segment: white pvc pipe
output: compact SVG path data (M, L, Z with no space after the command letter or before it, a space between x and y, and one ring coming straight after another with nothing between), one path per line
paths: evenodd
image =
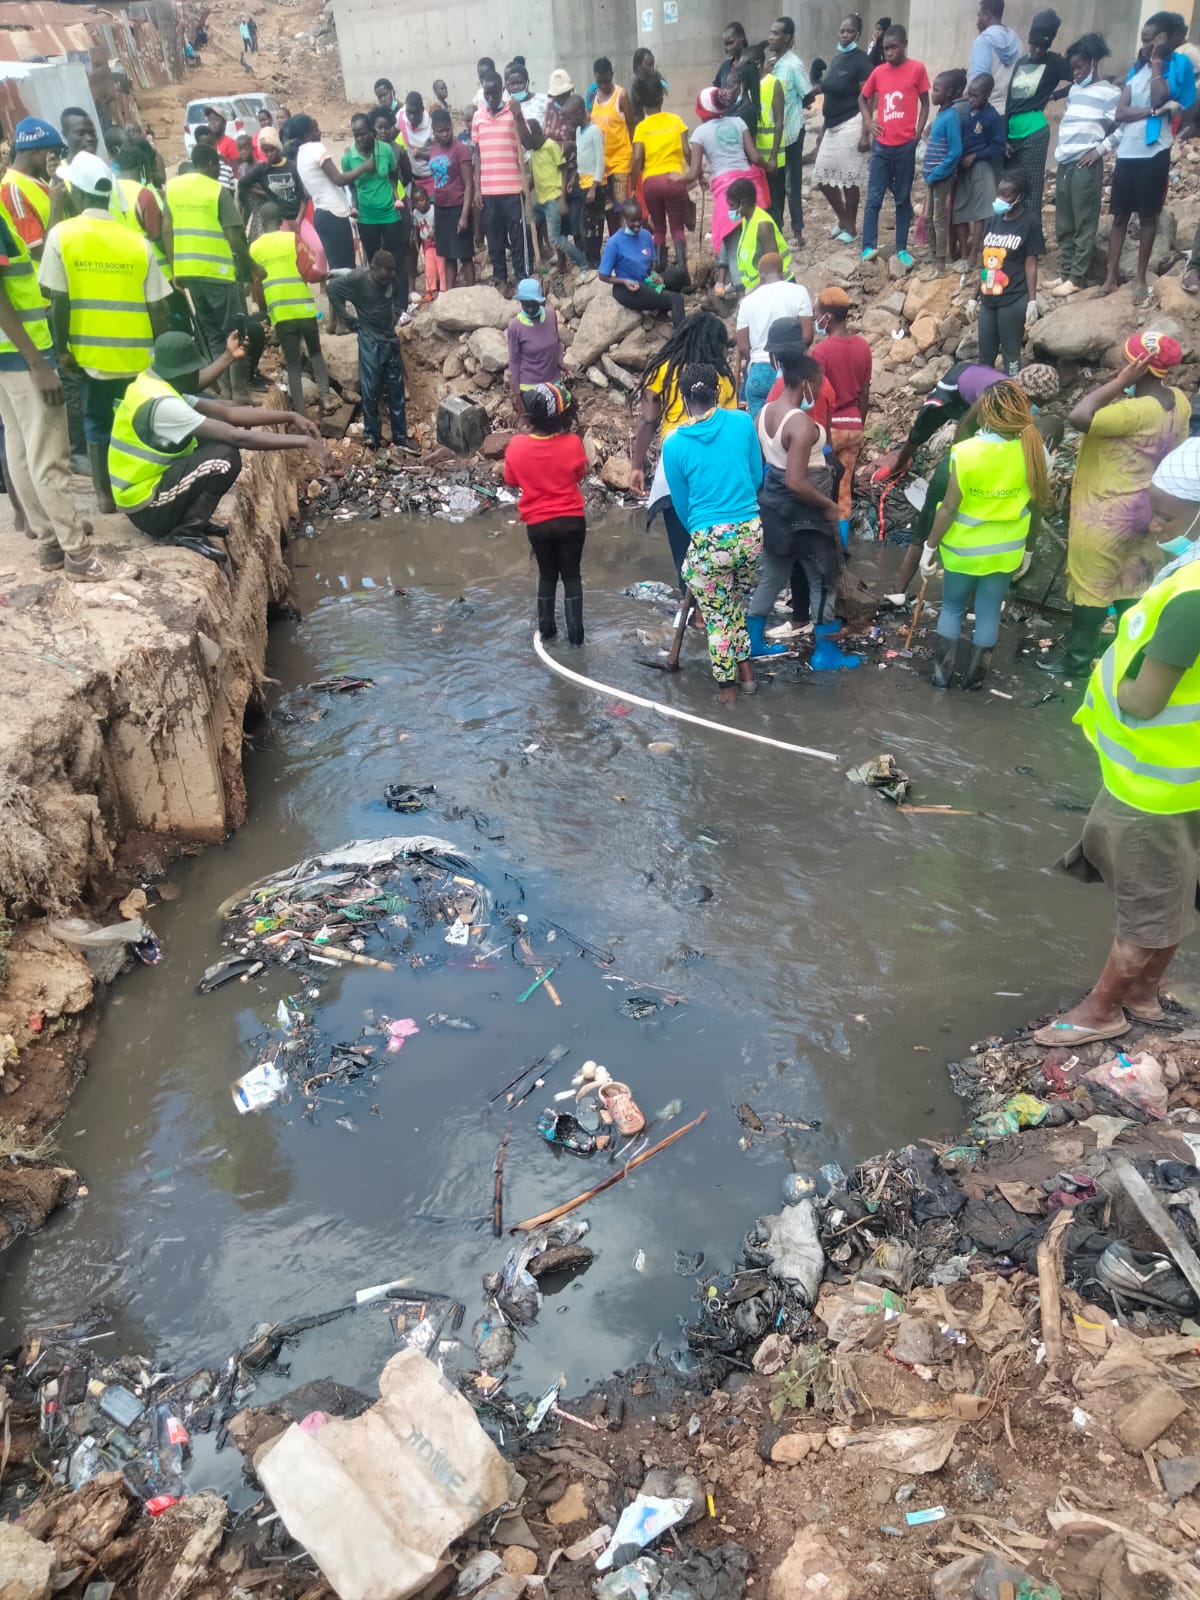
M545 648L539 632L535 632L533 639L534 649L543 664L565 679L578 685L647 708L664 716L735 736L788 752L837 763L841 758L836 754L783 741L735 726L728 726L594 680L568 668L552 657Z

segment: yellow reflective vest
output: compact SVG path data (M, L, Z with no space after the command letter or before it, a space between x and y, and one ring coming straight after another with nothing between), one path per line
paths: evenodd
M775 141L774 92L779 81L773 74L765 74L760 78L759 99L759 116L756 134L756 146L760 151L769 152L773 150Z
M166 191L166 201L171 217L173 275L184 278L235 281L236 274L233 254L220 221L219 208L223 187L219 181L198 171L169 179Z
M289 231L280 229L274 232L265 233L251 243L249 249L250 256L264 271L263 291L267 312L273 325L292 320L315 318L316 306L311 290L300 274L297 259L297 235Z
M52 342L48 319L49 303L39 286L32 257L22 241L13 234L15 249L6 266L0 267L0 278L5 292L26 332L37 349L44 351L50 349ZM0 354L16 353L16 346L0 331Z
M759 286L760 276L757 263L761 253L758 244L758 233L761 223L769 222L774 234L774 249L781 257L783 265L783 278L790 279L792 275L792 257L784 236L768 212L757 206L751 218L742 222L737 249L737 262L743 288L747 293Z
M178 398L178 391L149 370L138 375L130 384L115 414L107 460L114 501L125 510L137 510L152 499L162 477L173 463L195 451L198 441L193 437L180 445L160 448L151 443L153 403L164 398ZM142 426L138 430L139 413Z
M960 487L960 506L938 549L946 569L976 576L1017 570L1023 558L1031 519L1030 493L1022 440L1001 440L975 436L953 446L950 459Z
M143 371L151 362L154 335L146 298L146 280L150 262L148 243L139 230L135 233L112 217L82 216L61 221L56 230L68 282L70 309L68 346L80 366L115 377Z
M44 229L49 219L51 201L48 187L39 180L10 166L4 174L4 182L12 184L17 189L41 222Z
M1142 720L1121 709L1117 692L1136 654L1147 649L1169 601L1184 593L1200 591L1200 545L1189 554L1172 564L1135 606L1120 617L1116 639L1094 669L1084 702L1074 718L1099 755L1103 784L1116 799L1140 811L1157 814L1174 814L1200 810L1200 660L1184 672L1164 709L1155 717Z
M119 178L116 185L125 204L113 207L113 216L147 239L161 268L169 276L170 271L166 252L160 240L153 239L146 233L138 206L143 189L149 187L133 179ZM161 198L152 188L150 191L161 206Z

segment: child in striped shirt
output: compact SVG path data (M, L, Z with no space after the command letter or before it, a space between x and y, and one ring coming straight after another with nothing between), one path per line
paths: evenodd
M937 270L943 273L947 267L949 247L949 201L962 150L961 120L955 102L965 89L965 72L960 68L939 73L931 85L930 98L937 111L930 128L921 172L927 187L924 215Z
M1064 298L1086 287L1101 211L1105 156L1117 146L1115 114L1121 94L1120 87L1097 76L1100 63L1109 53L1106 41L1097 33L1088 33L1069 46L1066 56L1073 80L1067 98L1055 150L1056 174L1055 225L1062 275L1051 291Z

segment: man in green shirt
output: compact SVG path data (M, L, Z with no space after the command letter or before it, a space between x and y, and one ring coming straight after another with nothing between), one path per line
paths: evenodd
M408 302L409 290L407 267L411 222L405 198L406 186L412 182L412 170L406 149L399 145L377 140L371 115L360 113L352 118L351 125L354 147L343 154L341 166L346 173L362 165L364 158L374 157L375 167L354 182L359 231L366 261L370 261L379 249L390 253L396 260L396 271L393 283L393 303L398 323L411 321Z

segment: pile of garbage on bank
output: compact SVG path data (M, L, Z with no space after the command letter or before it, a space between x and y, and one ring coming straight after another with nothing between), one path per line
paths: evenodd
M564 1587L603 1600L742 1600L756 1568L769 1566L768 1600L931 1594L940 1599L1108 1600L1108 1596L1200 1596L1200 1427L1192 1397L1200 1385L1200 1032L1169 1018L1176 1031L1140 1029L1137 1049L1095 1044L1074 1052L987 1041L956 1071L977 1109L961 1141L917 1143L844 1172L835 1165L786 1177L782 1208L750 1228L740 1260L725 1271L691 1257L678 1264L695 1282L696 1311L675 1354L625 1373L580 1399L512 1394L501 1376L518 1339L536 1339L542 1273L585 1271L592 1258L583 1211L608 1185L499 1242L469 1341L460 1286L366 1285L353 1304L287 1327L265 1327L223 1364L181 1378L109 1353L93 1322L38 1333L2 1369L6 1438L0 1556L35 1572L26 1594L101 1597L274 1594L401 1600L412 1594L510 1600ZM375 1400L328 1380L254 1408L252 1389L308 1328L333 1316L387 1315L398 1343ZM254 1500L237 1514L197 1480L189 1451L207 1430L240 1449ZM285 880L296 892L338 894L346 865L314 860ZM605 1082L590 1065L572 1099L582 1106Z

